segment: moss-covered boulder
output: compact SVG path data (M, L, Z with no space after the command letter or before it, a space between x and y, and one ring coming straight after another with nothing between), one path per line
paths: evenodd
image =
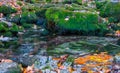
M94 35L100 33L102 31L103 34L106 29L106 25L104 24L98 24L98 14L91 12L87 11L83 12L82 11L80 12L76 12L67 10L60 8L62 9L58 8L60 9L56 8L49 8L46 12L46 17L48 21L48 28L52 28L50 29L55 30L62 32L61 31L63 32L66 31L74 33L75 32L80 32L80 34L85 34L85 35L89 33L90 34Z
M0 22L0 33L3 33L8 31L7 25L3 22Z
M22 25L26 23L33 24L37 23L38 18L34 12L24 12L20 15L17 15L11 18L11 16L8 17L8 20L15 23L19 25Z
M118 2L119 3L106 2L98 2L97 1L96 6L99 10L100 12L100 16L104 17L108 17L109 18L109 22L114 22L115 23L120 22L120 3Z
M13 13L16 13L18 11L16 9L10 6L5 5L1 5L3 6L0 6L0 13L4 13L2 14L6 15Z
M0 35L6 36L10 36L9 37L16 35L14 36L17 36L17 34L19 31L23 31L23 28L18 26L19 25L17 25L13 23L11 23L12 25L10 28L6 23L2 22L0 22Z
M21 24L26 23L36 23L37 19L38 19L35 13L33 12L26 12L22 13L20 22Z

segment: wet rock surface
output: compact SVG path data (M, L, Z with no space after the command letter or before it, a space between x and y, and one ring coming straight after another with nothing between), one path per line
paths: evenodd
M0 63L0 73L21 73L21 70L18 64L14 62L9 63L5 62L1 62L3 63Z
M112 55L111 52L115 52L114 53L113 55L118 54L120 51L120 47L117 43L118 38L104 37L96 37L90 36L92 37L82 36L60 36L48 37L50 36L44 37L40 36L40 34L36 34L40 31L35 30L34 31L30 30L28 31L17 39L19 44L18 48L14 48L17 50L17 54L15 50L15 54L14 51L11 57L7 57L18 63L17 65L16 62L13 66L18 66L18 64L22 64L22 66L26 66L25 67L34 65L34 69L39 70L40 70L44 73L59 73L57 72L64 73L70 73L69 67L70 68L75 69L71 72L76 73L81 73L82 71L82 67L85 65L78 65L74 64L73 60L76 58L85 56L90 55L97 52L98 53L104 51L102 52L107 52L111 54L109 55ZM63 62L61 66L58 66L59 62L59 60L55 60L52 58L57 57L61 57L59 56L64 55L66 54L72 56L69 60L65 60L65 62ZM116 56L115 57L115 64L113 63L115 65L111 65L109 66L111 70L111 66L114 72L115 69L118 72L120 66L119 65L119 55L118 55ZM10 65L10 66L13 64L9 63L6 63L5 65ZM98 70L95 68L91 68L95 71ZM1 63L3 66L4 64L3 64ZM9 67L12 68L14 67ZM7 72L2 72L5 73ZM12 46L14 46L13 44ZM89 64L88 62L87 64ZM114 70L113 68L114 66ZM19 73L18 71L17 73Z

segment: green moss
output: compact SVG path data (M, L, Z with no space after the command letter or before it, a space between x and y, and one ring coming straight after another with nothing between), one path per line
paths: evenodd
M3 35L8 37L12 37L12 33L8 31L9 32L3 33Z
M96 13L88 12L73 12L68 10L53 8L49 8L46 12L46 17L49 22L48 25L54 26L54 25L50 25L54 23L51 23L51 21L54 22L55 25L56 26L62 29L63 31L63 29L71 31L81 31L86 33L88 32L92 32L92 33L97 30L102 30L98 24L98 15ZM103 26L105 26L105 29L106 27L103 23Z
M0 13L4 13L2 14L6 15L13 13L16 13L18 11L16 9L9 6L3 5L1 6L0 7Z
M52 1L53 0L46 0L47 3L48 1L48 3Z
M0 33L3 33L8 31L7 25L5 23L1 22L0 23Z
M68 62L74 62L74 59L76 59L72 56L68 56L67 60L65 61Z
M32 12L39 9L39 6L33 5L35 4L25 3L27 4L23 6L22 9L23 12Z
M38 18L34 12L26 12L22 13L22 14L20 22L21 24L28 23L36 23L36 22Z
M120 15L120 3L114 3L108 2L100 8L100 15L103 17L112 17L110 16L115 17L119 17Z
M78 0L76 1L80 4L82 4L82 0Z
M25 23L22 25L25 29L32 28L33 26L33 24L29 24Z
M45 13L47 9L48 8L44 8L42 9L36 10L35 14L39 17L44 17L45 19Z

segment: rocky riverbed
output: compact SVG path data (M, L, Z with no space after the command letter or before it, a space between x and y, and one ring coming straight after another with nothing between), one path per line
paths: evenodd
M19 73L23 71L24 71L24 73L65 73L86 73L100 72L107 73L111 72L115 73L119 73L120 65L120 54L119 56L120 50L119 51L120 47L118 44L117 46L117 40L118 42L119 38L106 37L84 36L58 36L48 37L50 36L43 37L39 35L41 34L35 34L39 32L39 30L31 30L33 31L28 31L24 34L19 35L19 38L15 38L12 40L10 40L2 42L2 40L1 39L1 43L11 42L18 43L18 45L10 44L8 45L11 45L7 47L6 50L3 50L0 55L1 60L0 65L1 68L0 69L1 73L9 73L7 72L14 73ZM99 58L97 59L99 60L103 59L105 56L106 54L106 59L99 62L94 61L95 58L96 60L95 56ZM82 63L87 58L88 60L84 62L86 63ZM94 64L96 66L91 66ZM92 68L87 68L90 66ZM92 61L91 58L94 58ZM100 56L105 55L102 57ZM17 46L17 48L14 47ZM98 63L99 65L96 64Z

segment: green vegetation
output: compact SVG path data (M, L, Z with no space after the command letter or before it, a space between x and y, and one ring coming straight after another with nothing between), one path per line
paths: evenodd
M25 23L29 23L32 24L37 22L38 18L35 13L36 12L24 12L20 15L17 15L11 18L10 17L12 16L9 16L8 19L10 18L11 21L12 22L13 22L20 25L21 23L21 25Z
M3 13L4 15L8 15L12 13L16 13L18 11L16 9L11 7L11 6L2 5L1 7L0 5L0 13Z
M37 17L35 13L33 12L26 12L22 13L20 22L21 24L26 23L35 23L37 21Z
M120 3L116 3L106 2L97 2L96 4L98 9L100 10L100 16L104 17L108 17L109 19L110 24L112 22L116 23L120 22Z
M22 31L23 29L24 28L20 28L18 25L14 24L10 27L8 27L6 23L0 22L0 35L8 36L12 36L15 35L16 36L18 32L18 31Z
M98 31L100 31L104 29L102 28L106 28L105 24L98 24L98 15L96 13L88 12L73 12L68 10L53 8L49 8L46 12L46 17L48 21L48 25L51 26L54 26L55 25L56 26L63 30L66 29L64 30L74 31L74 32L76 31L86 33L88 34L88 32L91 33ZM51 25L51 23L54 23L54 25L53 24Z

